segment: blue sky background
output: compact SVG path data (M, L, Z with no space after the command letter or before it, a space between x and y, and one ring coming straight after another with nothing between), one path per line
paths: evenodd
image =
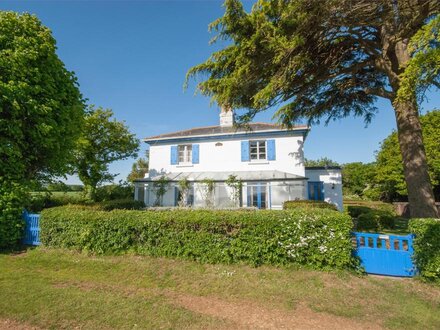
M194 95L194 82L184 92L183 85L186 72L190 67L203 61L221 45L209 45L208 24L223 14L222 1L183 1L1 1L0 9L34 13L52 30L58 46L58 53L68 69L76 72L83 95L92 104L113 109L116 118L124 121L139 138L194 127L218 124L219 108L215 105L210 106L210 100L200 95ZM377 103L379 111L371 124L366 128L362 118L349 118L330 123L313 126L305 145L306 158L314 159L328 157L341 163L357 161L371 162L380 143L395 127L394 113L388 101L382 100ZM111 172L120 174L116 180L126 179L134 159L112 163ZM428 94L429 100L422 105L422 113L435 108L440 108L440 98L437 90ZM274 111L269 111L258 116L256 121L270 121ZM252 1L245 1L246 7L250 8ZM76 183L78 179L70 177L69 182ZM147 148L143 144L141 156Z

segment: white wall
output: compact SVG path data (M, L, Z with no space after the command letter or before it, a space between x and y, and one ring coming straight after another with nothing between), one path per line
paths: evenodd
M324 186L324 199L325 201L336 205L338 209L342 211L343 209L342 181L342 175L340 169L305 169L305 176L311 181L319 181L323 182Z
M257 138L258 140L271 139L275 139L275 144L276 160L272 161L244 162L241 161L241 141L246 139L228 140L221 140L221 139L203 142L196 142L199 146L199 164L195 164L184 166L170 164L171 145L177 145L173 144L150 145L150 176L155 176L160 174L176 172L200 172L249 171L276 170L302 176L305 175L304 169L303 138L302 134L297 136ZM222 146L214 146L218 142L222 143Z

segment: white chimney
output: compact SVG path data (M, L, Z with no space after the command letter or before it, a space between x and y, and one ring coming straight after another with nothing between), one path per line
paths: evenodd
M220 119L220 126L223 127L232 127L234 124L234 114L232 108L229 106L221 106Z

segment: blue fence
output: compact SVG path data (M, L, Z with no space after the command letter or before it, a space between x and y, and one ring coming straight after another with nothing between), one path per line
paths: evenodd
M404 236L355 232L354 236L356 240L356 254L360 259L362 265L367 273L403 277L413 277L418 272L413 262L413 234Z
M23 215L25 222L25 233L24 237L23 242L26 245L40 245L39 236L40 229L39 225L40 215L38 214L32 214L25 212L24 211Z

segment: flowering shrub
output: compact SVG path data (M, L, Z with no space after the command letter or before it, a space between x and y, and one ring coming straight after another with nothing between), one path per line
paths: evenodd
M267 264L278 265L293 263L318 268L352 268L355 264L352 254L352 247L350 235L351 225L350 216L330 210L306 210L302 209L285 211L242 210L175 210L153 211L117 210L106 212L83 206L66 206L42 210L40 241L46 246L68 248L100 254L110 254L133 253L141 255L161 256L194 260L207 263L235 263L240 262L255 265Z

